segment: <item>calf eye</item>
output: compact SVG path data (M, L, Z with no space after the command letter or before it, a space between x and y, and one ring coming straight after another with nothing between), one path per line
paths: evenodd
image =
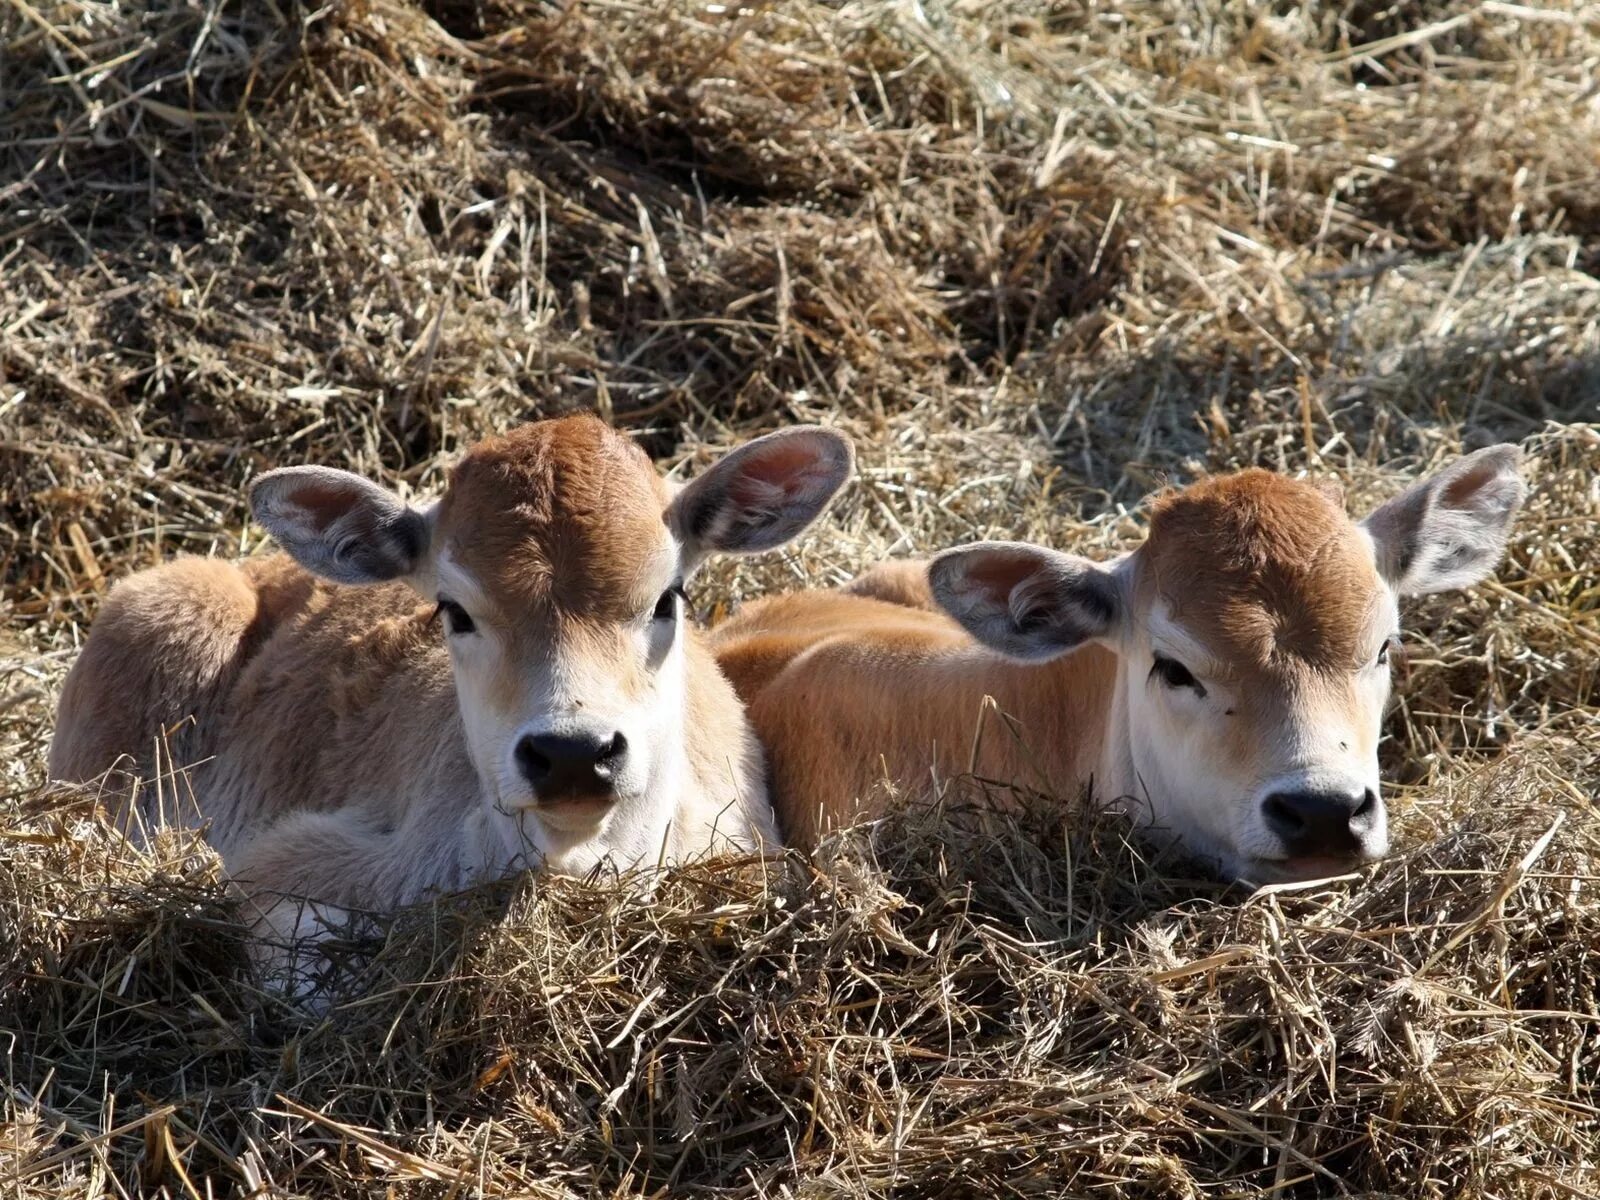
M443 614L448 632L452 635L469 634L475 632L476 627L471 617L460 604L452 600L440 598L436 615Z
M1392 635L1383 643L1376 660L1376 666L1383 667L1390 665L1393 654L1400 650L1399 635Z
M675 585L662 593L657 602L652 615L653 619L659 621L675 620L678 612L678 603L681 598L686 602L686 596L681 585Z
M1172 689L1191 688L1202 697L1206 694L1203 686L1183 664L1173 659L1157 655L1154 660L1151 674L1159 678L1164 685Z

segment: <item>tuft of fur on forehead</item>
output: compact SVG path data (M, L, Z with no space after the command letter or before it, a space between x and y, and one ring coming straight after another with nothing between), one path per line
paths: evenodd
M550 603L563 610L597 618L631 615L641 589L648 588L668 539L663 516L669 492L645 453L592 415L579 415L529 424L474 446L453 471L438 514L438 542L450 559L476 579L488 594L511 609Z
M1147 545L1141 552L1144 574L1176 621L1224 662L1246 669L1295 660L1317 668L1348 669L1359 665L1370 649L1371 621L1381 597L1381 582L1359 531L1327 489L1258 468L1207 480L1159 499L1154 506Z

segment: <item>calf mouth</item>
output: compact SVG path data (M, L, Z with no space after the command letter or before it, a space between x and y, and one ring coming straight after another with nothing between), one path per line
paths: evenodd
M1363 853L1305 856L1290 858L1252 858L1240 874L1241 880L1257 885L1305 883L1348 875L1375 860L1376 856Z
M520 811L537 816L548 824L562 828L571 828L597 825L607 817L616 805L618 798L614 792L565 792L552 795L535 796L531 802L521 807Z

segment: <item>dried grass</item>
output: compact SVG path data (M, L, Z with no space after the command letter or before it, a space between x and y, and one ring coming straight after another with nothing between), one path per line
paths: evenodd
M887 4L352 0L335 6L11 0L0 7L0 758L0 1045L6 1061L0 1173L9 1195L635 1195L1575 1196L1595 1194L1599 907L1594 900L1600 645L1600 207L1599 8L1580 4L933 3ZM805 859L681 870L649 902L615 881L512 881L414 911L345 950L349 1003L309 1026L253 986L213 855L177 836L137 851L104 826L87 797L39 790L55 689L109 580L170 553L252 550L239 488L256 469L310 458L426 489L462 444L522 417L591 405L685 466L782 420L825 419L858 437L864 470L833 524L788 556L716 567L699 592L704 615L762 588L841 579L879 557L996 533L1107 553L1139 535L1138 500L1154 484L1246 462L1338 474L1362 505L1465 445L1515 437L1534 454L1532 502L1498 582L1411 611L1410 673L1384 743L1400 852L1359 879L1244 897L1143 853L1116 823L1040 796L1003 821L974 811L969 780Z

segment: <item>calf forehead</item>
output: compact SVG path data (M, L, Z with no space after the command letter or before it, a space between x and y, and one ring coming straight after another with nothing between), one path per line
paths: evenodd
M1332 496L1315 486L1258 469L1206 481L1158 501L1152 516L1143 577L1172 618L1220 658L1242 670L1300 663L1323 669L1354 668L1366 658L1384 593L1369 544Z
M599 620L635 615L641 593L658 580L671 542L664 520L668 490L642 451L593 417L574 417L528 425L475 446L454 470L438 513L437 536L442 551L513 617L521 610L551 606Z

